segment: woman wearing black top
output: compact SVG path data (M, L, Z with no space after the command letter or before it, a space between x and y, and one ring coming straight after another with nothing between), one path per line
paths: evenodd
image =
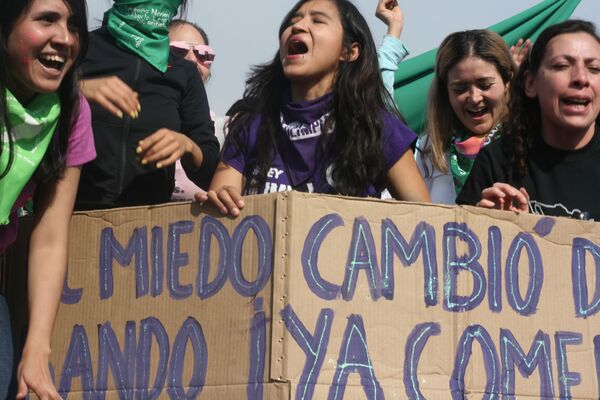
M187 0L114 0L112 8L105 13L102 28L90 33L90 45L82 67L84 81L82 89L92 106L92 122L97 152L97 159L83 168L76 205L77 209L105 208L164 203L169 201L174 188L175 162L180 159L187 176L200 187L207 188L218 162L219 145L214 133L208 102L202 81L194 64L170 52L168 26L179 9L185 7Z
M595 133L600 109L600 41L593 24L583 21L571 20L547 28L539 37L532 49L530 57L522 65L510 91L510 117L505 136L482 151L476 161L470 176L458 198L458 203L505 210L528 211L538 214L600 220L600 202L596 199L600 193L600 135Z

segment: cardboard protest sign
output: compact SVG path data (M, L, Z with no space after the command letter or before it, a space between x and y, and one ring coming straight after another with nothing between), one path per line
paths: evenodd
M58 389L64 398L150 399L157 398L240 399L452 399L547 398L599 399L600 389L600 224L476 209L413 204L312 195L293 192L247 198L243 214L237 219L218 216L212 208L186 204L76 214L73 220L68 276L53 338L52 364Z

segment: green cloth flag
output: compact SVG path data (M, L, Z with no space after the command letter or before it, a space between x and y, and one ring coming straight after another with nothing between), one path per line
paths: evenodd
M409 126L416 132L420 133L424 131L426 124L426 116L427 97L433 77L437 48L404 61L400 64L394 78L394 99ZM488 28L502 36L509 46L515 45L519 38L535 40L540 33L549 26L568 19L579 4L580 0L545 0L525 11Z

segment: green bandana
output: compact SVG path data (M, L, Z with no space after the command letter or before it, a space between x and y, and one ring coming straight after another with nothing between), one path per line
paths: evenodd
M169 49L168 25L177 13L181 0L115 0L112 8L105 13L104 18L109 31L116 40L119 47L129 50L138 55L160 71L165 72L167 68Z
M60 113L60 102L59 97L56 93L44 94L38 94L26 108L22 106L10 91L6 90L7 105L10 123L12 127L11 135L13 140L13 160L10 170L0 181L0 225L6 225L13 206L24 187L28 183L44 157L55 131ZM3 126L0 132L2 142L2 154L0 154L0 171L5 171L9 159L8 148L9 150L8 132Z
M453 136L450 146L450 168L453 178L455 188L455 192L458 196L469 175L479 150L495 139L500 137L502 125L498 123L489 133L481 137L473 136L470 132L456 131Z

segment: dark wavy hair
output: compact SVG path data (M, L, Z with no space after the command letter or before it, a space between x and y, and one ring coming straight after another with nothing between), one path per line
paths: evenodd
M342 61L334 79L332 93L331 114L325 126L336 125L333 135L322 135L317 157L326 157L333 161L332 176L336 193L362 197L370 182L380 189L385 186L385 167L382 146L382 112L386 110L400 117L399 113L390 106L393 102L382 81L377 60L377 50L367 23L356 7L349 0L330 0L337 8L344 34L343 47L349 51L354 42L361 48L358 58L351 62ZM261 119L257 142L257 155L258 180L248 180L248 189L256 189L264 185L268 170L274 157L281 130L280 115L286 96L290 91L290 82L284 75L279 51L270 63L254 67L247 82L243 97L236 105L234 115L229 124L229 138L239 151L244 147L242 133L258 115ZM285 17L279 29L279 38L301 6L311 0L300 0Z
M72 12L71 24L76 28L78 37L80 51L72 67L65 75L58 90L61 106L61 112L54 137L34 177L38 184L45 184L53 182L60 178L64 172L66 163L66 154L70 132L79 112L79 95L77 70L87 50L88 35L87 22L87 12L85 0L62 0ZM6 49L9 38L16 21L27 12L33 0L0 0L0 35L1 39L0 52L3 67L7 59ZM8 120L5 93L7 82L11 74L9 70L5 68L0 75L0 115L0 124L10 128ZM10 155L9 162L5 171L0 171L0 179L7 174L12 165L13 157L12 142L9 138L9 148L5 150L0 142L0 152L9 151Z
M550 41L559 35L573 33L587 33L600 43L600 38L593 23L581 20L568 20L546 28L539 36L530 52L528 59L524 60L519 69L517 76L511 84L509 104L510 116L506 128L505 152L511 155L511 174L516 178L525 176L528 154L541 132L541 111L538 99L528 97L525 92L527 74L534 75L538 72Z

